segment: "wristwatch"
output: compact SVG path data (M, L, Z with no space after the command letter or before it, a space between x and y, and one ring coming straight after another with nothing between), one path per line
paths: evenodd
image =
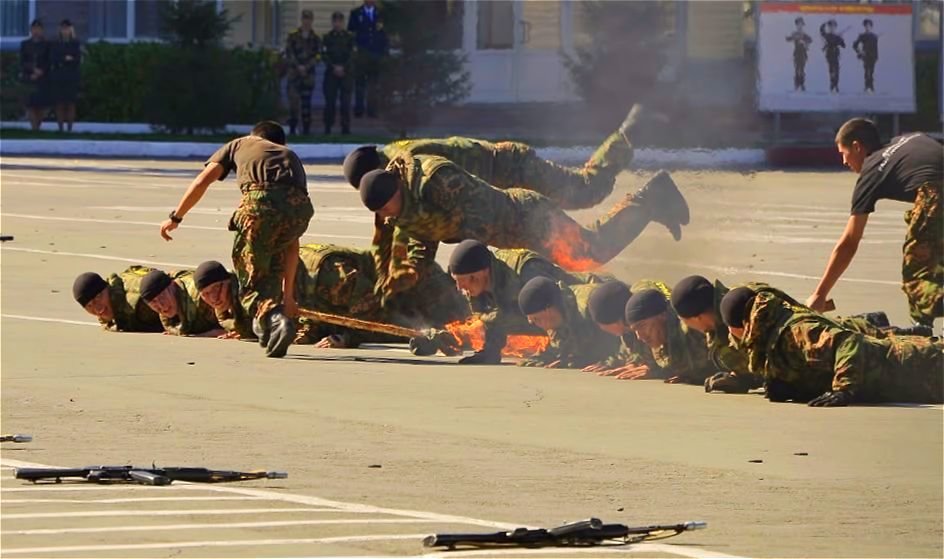
M178 224L182 222L183 218L177 216L175 212L176 211L171 211L168 217L173 223Z

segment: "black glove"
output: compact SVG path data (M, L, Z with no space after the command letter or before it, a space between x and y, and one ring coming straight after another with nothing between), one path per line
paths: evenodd
M818 397L808 402L808 405L814 407L834 407L847 406L855 402L855 393L851 390L840 390L825 393Z
M470 356L465 357L459 360L459 364L472 365L492 365L501 363L501 354L500 350L496 350L486 347Z
M706 393L716 391L725 393L740 394L747 393L750 389L750 379L737 375L732 372L718 372L706 379L704 385Z

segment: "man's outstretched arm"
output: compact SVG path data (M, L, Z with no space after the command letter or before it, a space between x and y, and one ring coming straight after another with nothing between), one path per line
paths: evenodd
M869 214L855 214L851 215L843 232L832 252L825 271L814 292L806 301L807 306L818 312L824 312L826 308L826 301L831 290L850 264L856 253L867 223Z
M188 211L194 207L204 195L208 187L222 176L224 172L224 167L218 163L210 162L193 181L183 196L175 209L174 213L177 218L182 219ZM161 236L167 241L172 240L168 233L177 228L178 224L168 218L161 224L160 231Z

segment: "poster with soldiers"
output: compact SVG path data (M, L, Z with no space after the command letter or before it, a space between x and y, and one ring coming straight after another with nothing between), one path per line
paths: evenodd
M885 5L766 2L761 5L758 32L758 97L760 110L773 112L854 111L909 113L915 111L915 92L912 6L908 4Z

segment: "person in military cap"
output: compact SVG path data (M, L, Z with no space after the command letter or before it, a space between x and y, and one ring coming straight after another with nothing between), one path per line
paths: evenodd
M864 77L864 91L875 93L874 78L874 72L878 57L878 35L873 32L874 22L869 18L863 19L863 30L853 43L852 47L857 54L858 58L863 61Z
M536 277L525 283L518 295L519 307L530 323L547 333L551 341L543 352L533 357L519 362L520 366L534 366L552 368L582 368L605 360L619 351L619 339L615 336L600 330L589 315L587 303L589 297L599 284L564 286L547 277Z
M296 333L292 318L296 315L295 286L299 239L303 235L314 212L308 193L306 172L298 156L285 145L285 132L277 122L263 121L256 125L249 136L238 138L224 145L208 159L203 170L194 180L166 221L161 224L160 233L165 240L172 240L169 233L178 227L188 211L197 204L214 181L224 180L234 169L242 196L238 207L230 219L229 229L235 233L232 253L234 270L239 283L240 302L245 312L253 321L252 329L270 356L282 356ZM276 337L269 344L272 331Z
M226 270L225 266L217 261L207 261L200 264L194 272L193 279L201 300L211 307L219 324L225 332L221 337L236 339L256 339L256 335L252 330L252 320L240 303L238 281L235 275Z
M315 69L321 49L320 39L312 28L313 14L311 10L303 10L301 16L301 26L289 33L286 40L285 56L288 67L288 79L287 86L290 105L290 116L289 125L291 134L296 135L299 116L301 113L302 131L306 136L310 133L311 121L311 95L315 86Z
M835 19L831 19L826 22L822 23L819 29L820 34L824 41L823 50L827 62L828 68L830 87L830 92L839 93L840 61L841 49L847 47L841 32L837 33L838 24Z
M770 292L757 292L748 287L731 289L720 302L721 315L731 334L733 344L746 354L751 373L764 377L767 387L767 397L772 401L804 402L813 407L845 406L850 404L885 402L942 403L944 395L941 372L944 368L944 343L940 339L911 336L892 336L882 339L867 336L843 327L827 317L804 308L798 307Z
M359 191L363 204L378 216L421 242L457 242L464 239L474 239L499 248L526 248L536 251L569 271L589 271L600 267L614 257L638 236L651 221L661 222L677 233L688 220L688 206L669 176L663 173L657 175L644 187L615 205L607 215L589 227L582 227L543 195L524 189L502 190L495 188L443 158L434 155L395 159L386 170L373 170L362 177Z
M163 328L159 317L140 296L140 285L143 278L152 269L142 266L133 266L118 274L110 274L106 280L95 272L88 272L78 275L73 284L73 297L85 311L96 317L106 330L125 332L161 332Z
M224 333L217 321L212 308L201 300L194 279L194 273L190 271L175 272L172 276L161 270L154 269L144 276L140 285L140 295L149 307L159 315L165 334L183 336L216 337Z
M805 32L805 22L803 17L797 17L795 20L795 29L791 34L786 36L786 41L794 44L793 56L794 68L794 85L795 91L806 91L805 84L805 68L807 63L809 46L812 42L812 38Z
M335 121L335 114L338 103L340 103L340 117L342 134L350 134L351 106L351 98L354 75L354 35L344 28L344 15L340 12L336 12L331 16L332 26L331 31L323 36L322 58L325 68L323 87L325 99L324 120L324 130L326 135L330 134Z
M632 139L637 141L641 126L655 120L655 116L641 105L636 104L616 131L608 136L582 167L567 167L539 157L533 147L517 142L491 142L478 139L459 137L436 139L412 139L395 141L378 150L376 146L363 146L352 151L345 159L343 167L345 177L352 186L358 189L361 179L367 172L385 167L398 156L424 155L439 156L449 160L467 172L499 189L522 188L543 194L563 209L583 209L595 206L612 193L616 176L630 165L633 157Z

